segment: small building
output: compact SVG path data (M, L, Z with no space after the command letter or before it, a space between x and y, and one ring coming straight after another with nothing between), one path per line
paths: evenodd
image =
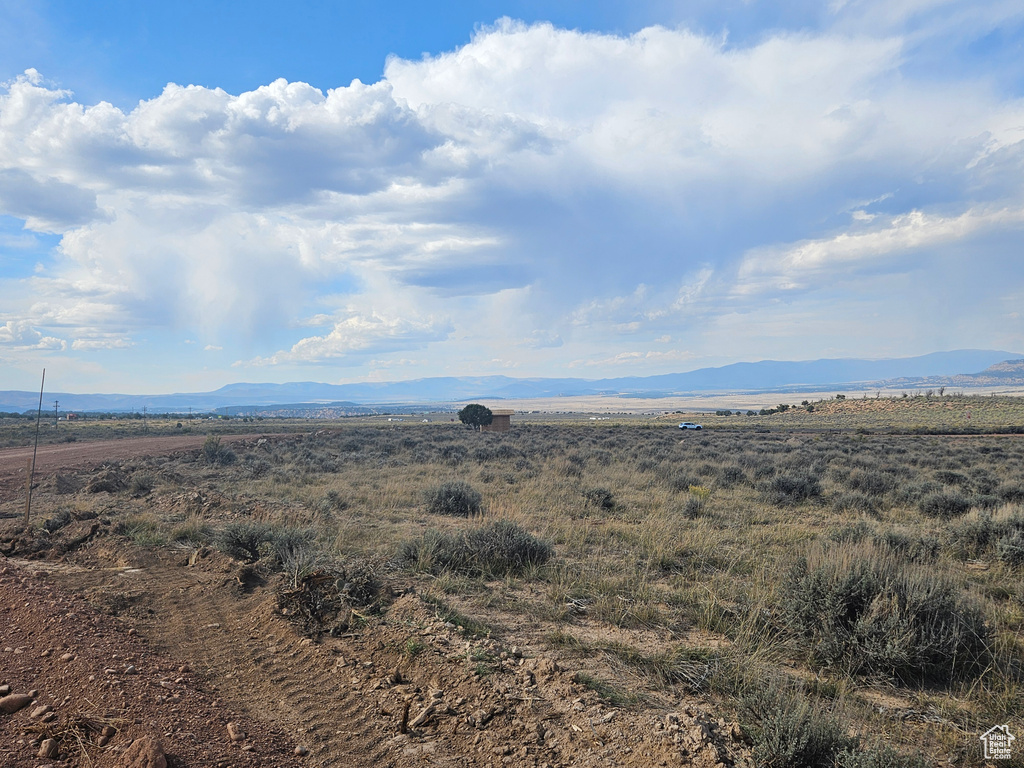
M511 426L510 418L516 412L511 409L491 409L492 419L491 424L481 426L481 431L490 432L506 432L510 430Z

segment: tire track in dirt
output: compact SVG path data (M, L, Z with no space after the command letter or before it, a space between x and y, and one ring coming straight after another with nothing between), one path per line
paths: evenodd
M282 765L263 761L274 753L293 766L384 768L422 764L441 766L521 766L525 768L559 765L646 768L653 765L682 765L704 768L748 765L735 725L683 704L670 716L608 708L596 693L581 686L573 672L542 656L528 658L501 642L467 634L426 608L415 592L394 593L383 618L367 617L357 630L319 643L303 638L278 610L269 585L255 586L251 570L212 550L188 567L184 551L135 550L130 558L116 545L100 559L131 562L118 568L54 568L51 575L99 606L113 607L155 654L187 662L195 690L211 702L216 740L249 765ZM252 738L230 745L226 728L229 717L252 731ZM296 744L310 750L303 758L290 754Z
M230 576L183 567L169 567L154 575L154 588L146 590L153 613L139 625L155 643L193 660L197 671L206 675L227 704L255 719L269 720L293 733L297 743L307 746L311 753L306 765L382 766L388 764L382 724L352 686L341 683L333 668L335 662L319 647L299 639L290 627L272 613L264 592L245 595ZM309 688L315 680L315 691Z
M279 695L279 711L294 718L323 765L354 764L355 756L338 742L347 741L358 745L366 765L376 765L385 756L380 752L367 753L380 743L380 734L368 715L364 701L341 684L332 668L333 663L317 646L305 645L278 621L270 619L262 627L267 633L265 640L271 638L276 652L254 653L254 660ZM311 680L317 680L316 694L310 691L306 683Z

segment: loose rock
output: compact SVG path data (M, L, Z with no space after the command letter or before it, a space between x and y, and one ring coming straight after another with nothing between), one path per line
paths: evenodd
M149 737L141 737L133 742L123 754L117 768L167 768L167 761L162 744L158 741Z
M22 694L10 694L0 699L0 712L7 714L12 714L19 711L32 703L33 699L32 695Z

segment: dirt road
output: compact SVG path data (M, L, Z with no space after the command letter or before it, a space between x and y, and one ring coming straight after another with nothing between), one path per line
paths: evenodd
M196 435L167 436L41 445L36 456L36 480L60 471L75 468L92 468L107 461L131 459L143 456L164 455L176 452L201 448L208 436L200 434ZM0 450L0 500L7 500L24 491L26 472L33 453L32 446ZM227 443L256 438L252 435L223 435L220 440Z

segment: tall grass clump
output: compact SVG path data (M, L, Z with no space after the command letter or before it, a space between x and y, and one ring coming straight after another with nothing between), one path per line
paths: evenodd
M451 533L429 530L416 540L405 542L400 549L399 560L405 565L434 573L453 571L470 575L501 576L546 563L554 553L552 545L537 538L511 521L499 520L468 531Z
M931 571L902 561L896 554L863 542L816 547L810 554L796 562L781 587L780 606L785 631L807 655L810 663L819 668L835 668L847 674L883 675L904 683L975 678L983 672L989 657L990 631L979 608L967 599L954 584Z
M425 496L428 511L433 514L468 517L475 516L481 512L482 504L482 498L481 494L464 481L448 481L426 491Z

